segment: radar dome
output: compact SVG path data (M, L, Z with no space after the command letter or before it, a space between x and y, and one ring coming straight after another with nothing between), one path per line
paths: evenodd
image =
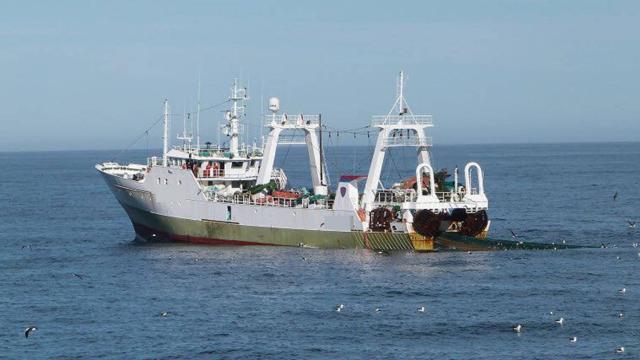
M269 110L275 113L276 111L277 113L280 109L280 102L279 98L275 97L271 97L269 100Z

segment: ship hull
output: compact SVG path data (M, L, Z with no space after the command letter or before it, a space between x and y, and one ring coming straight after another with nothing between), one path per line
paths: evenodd
M177 242L216 245L235 245L299 246L319 248L344 248L387 250L416 250L412 237L404 233L392 233L352 231L347 232L335 231L320 231L284 228L250 226L218 221L186 219L155 214L144 210L121 204L127 213L139 240L158 242ZM418 251L424 246L418 245Z

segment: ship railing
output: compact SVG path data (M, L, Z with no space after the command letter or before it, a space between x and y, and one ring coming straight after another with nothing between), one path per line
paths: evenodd
M226 173L222 170L216 171L212 170L208 173L204 170L200 169L197 179L206 181L209 180L249 180L257 178L257 173L247 174L248 173L242 174L230 174Z
M291 208L330 208L333 202L329 201L325 204L309 204L308 200L296 198L272 197L270 196L254 198L250 195L244 194L237 194L231 197L226 197L218 196L215 193L205 192L207 199L219 202L246 205L267 206Z
M148 158L147 159L147 165L148 167L157 166L163 166L163 161L162 157L153 156Z
M457 201L456 199L457 195L454 193L449 191L447 192L437 192L435 193L438 198L441 202L448 202Z
M387 189L385 190L377 190L375 197L375 202L381 204L397 204L407 202L416 202L416 191L413 189Z
M426 147L432 145L432 137L425 137L421 138L416 136L408 137L410 136L400 136L396 135L396 136L384 139L384 146L387 147Z
M200 169L202 168L198 169L199 176L198 177L202 179L207 179L214 178L225 177L225 174L224 169ZM229 178L233 178L235 176L229 176Z
M376 115L372 117L371 124L372 126L389 125L414 125L433 126L433 115L422 115L404 114L402 115Z
M319 125L320 120L320 116L316 114L273 114L269 115L264 115L264 126L268 127L275 124L279 125L294 126L315 125Z
M143 172L146 168L147 167L143 165L133 164L123 165L116 163L103 163L101 169L104 171L118 171L139 172Z

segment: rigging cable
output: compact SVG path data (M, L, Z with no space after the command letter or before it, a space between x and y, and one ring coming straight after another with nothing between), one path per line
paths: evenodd
M138 136L130 143L123 149L116 154L113 159L116 160L125 152L131 149L131 147L135 145L142 137L147 136L147 153L148 151L148 139L149 131L155 127L163 119L164 115L160 115L158 119L153 122L152 125L147 128ZM228 99L224 101L204 108L199 111L201 112L213 109L222 105L229 101ZM170 114L170 116L175 116L189 114L191 113L181 113L183 114L175 113Z

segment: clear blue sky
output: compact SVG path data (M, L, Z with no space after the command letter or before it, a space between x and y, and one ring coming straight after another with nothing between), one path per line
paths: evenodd
M249 82L252 98L249 114L254 122L261 113L261 96L279 96L287 113L323 113L323 120L335 127L365 126L373 114L386 113L394 99L396 73L402 68L408 73L407 100L416 113L433 113L437 124L432 133L435 143L479 143L593 141L640 141L640 1L390 1L385 4L369 1L324 1L2 1L0 14L0 150L118 149L126 145L161 114L162 100L168 97L176 113L195 103L198 72L202 73L202 104L207 105L222 101L234 76ZM222 114L211 110L202 116L203 138L217 139L214 127ZM156 130L150 140L157 148L162 143Z

